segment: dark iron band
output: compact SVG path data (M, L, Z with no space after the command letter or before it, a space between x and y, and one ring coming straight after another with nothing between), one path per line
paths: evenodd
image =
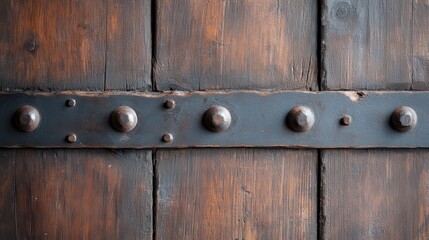
M0 93L0 147L7 148L179 148L190 147L277 147L332 148L429 148L429 92L252 92L241 91L239 92L192 92L144 93L114 92L95 93L81 92L46 93Z

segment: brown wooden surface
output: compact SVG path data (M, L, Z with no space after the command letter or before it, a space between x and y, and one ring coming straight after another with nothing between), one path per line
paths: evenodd
M65 150L10 150L0 149L0 172L2 176L0 199L0 239L152 239L152 172L151 151ZM104 1L54 1L40 0L20 1L0 1L0 89L52 90L146 90L151 88L151 0L121 1L114 0Z
M16 205L15 170L15 150L0 150L0 239L16 239L16 232L15 211Z
M39 0L27 1L0 1L0 89L37 89L48 90L69 89L90 90L117 89L135 90L148 88L150 84L151 52L150 17L150 0L126 1L111 0L107 1L98 0L94 1Z
M321 158L323 162L321 176L322 181L320 226L323 239L429 239L429 230L426 221L429 215L428 168L429 150L405 150L324 150ZM323 12L324 33L323 40L326 47L322 60L323 72L323 90L332 89L377 89L381 90L428 89L428 43L429 2L416 0L398 1L391 0L371 1L347 1L325 0ZM354 116L354 121L359 121L359 116Z
M213 0L208 1L194 0L157 0L156 31L156 58L154 70L155 85L157 90L177 89L182 90L232 89L315 89L317 60L316 52L317 44L316 32L317 28L317 0L306 0L289 2L273 0L243 1L235 1Z
M323 0L324 7L323 14L324 33L323 31L324 59L323 83L326 89L386 89L397 90L410 89L413 83L412 74L412 56L418 56L413 51L413 13L419 9L413 8L413 2L425 2L416 0L383 0L371 1L352 0L348 1L336 0ZM421 31L428 31L422 28L414 30L417 35ZM419 4L427 9L427 2ZM428 58L425 58L427 64Z
M413 40L412 44L413 48L413 89L424 90L429 89L429 46L428 42L429 34L429 0L413 0L413 37L412 35Z
M317 234L317 151L313 150L250 149L196 149L192 150L163 150L157 152L156 172L158 185L156 207L156 239L315 239Z
M1 235L9 237L3 239L151 239L152 235L152 164L150 151L122 151L88 150L30 150L2 151L2 165L0 169L2 173L9 172L2 177L16 175L15 179L2 182L2 186L10 185L17 187L2 189L0 202L4 208L1 212ZM10 213L16 205L16 213ZM17 236L13 236L16 228Z
M331 150L323 153L323 178L324 208L326 220L325 224L324 239L429 239L429 152L425 150Z

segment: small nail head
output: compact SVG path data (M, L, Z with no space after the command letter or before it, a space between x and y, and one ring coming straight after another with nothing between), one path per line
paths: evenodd
M350 116L348 115L344 115L346 116L343 116L340 120L341 125L345 126L349 126L351 124L352 120Z
M71 143L75 143L77 140L77 135L75 134L69 134L66 138L67 142Z
M76 100L74 99L69 99L66 101L66 105L69 107L73 107L76 106Z
M171 133L167 133L162 136L162 140L165 142L172 142L174 139L173 135Z
M165 101L164 106L165 108L170 109L174 109L176 105L175 101L173 99L169 99Z

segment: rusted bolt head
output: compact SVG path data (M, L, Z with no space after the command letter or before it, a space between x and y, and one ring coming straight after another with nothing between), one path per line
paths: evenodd
M77 140L77 135L75 134L68 134L66 138L67 142L72 143L76 142Z
M313 126L315 122L315 117L313 111L309 108L305 106L296 106L288 113L287 118L287 123L289 127L293 130L297 132L304 132L310 130Z
M171 99L169 99L165 101L164 106L165 108L170 109L174 109L176 105L175 101Z
M204 124L207 129L213 132L220 132L224 131L228 129L231 123L231 115L229 111L229 110L222 106L212 106L205 112L203 118L203 122Z
M350 116L348 115L344 115L340 120L340 124L344 126L348 126L350 125L352 120Z
M74 99L68 99L66 102L66 106L71 107L77 106L76 105L76 100Z
M14 123L16 128L21 131L25 132L29 132L33 131L39 126L41 119L40 113L37 109L33 107L28 105L24 105L15 112L14 119Z
M408 131L412 129L416 126L418 118L416 112L411 108L406 106L402 106L394 110L391 116L391 124L394 129L400 132L403 132Z
M111 123L114 128L118 131L123 132L129 132L134 129L137 124L138 120L138 118L136 112L131 108L127 106L120 106L113 111L111 115Z
M174 139L173 135L171 133L167 133L162 136L162 140L165 142L172 142Z

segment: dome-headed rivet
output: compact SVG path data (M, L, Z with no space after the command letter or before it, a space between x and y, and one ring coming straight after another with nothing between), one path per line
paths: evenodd
M173 135L171 133L167 133L162 136L162 140L165 142L172 142L174 139Z
M175 101L173 99L169 99L164 102L164 107L168 109L174 109L176 105Z
M71 107L77 106L76 105L76 100L74 99L70 99L66 100L66 106Z
M228 129L231 123L231 115L228 109L222 106L212 106L205 112L203 118L203 122L206 128L211 131L214 132L220 132L224 131Z
M347 115L344 115L340 120L340 124L344 126L349 126L351 124L352 120L351 116Z
M131 108L127 106L120 106L113 111L111 115L111 123L114 128L118 131L123 132L129 132L134 129L137 124L138 120L138 118L136 112Z
M305 106L297 106L290 110L287 116L287 124L293 131L300 132L304 132L310 130L313 126L315 122L315 117L313 111L309 108Z
M392 127L396 130L400 132L403 132L408 131L414 128L417 124L417 120L418 120L416 112L411 108L406 106L402 106L398 108L392 113L391 118L392 119L390 119Z
M77 140L77 135L75 134L68 134L66 138L67 142L72 143L76 142Z
M29 132L33 131L39 126L41 119L40 113L37 109L33 107L28 105L24 105L15 112L14 119L14 123L16 128L21 131L25 132Z

